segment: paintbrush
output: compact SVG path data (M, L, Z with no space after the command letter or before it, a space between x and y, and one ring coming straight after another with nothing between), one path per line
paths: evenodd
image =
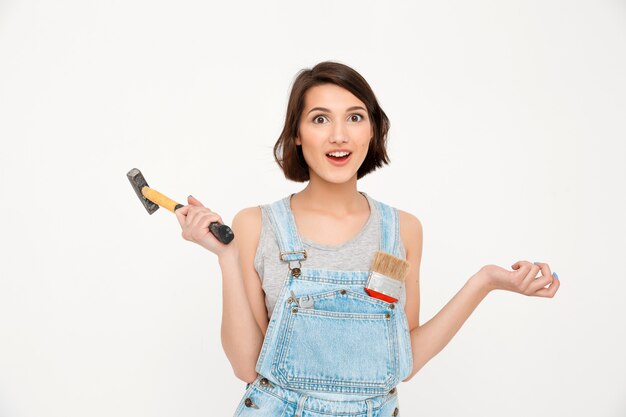
M377 251L374 256L366 285L364 289L372 297L391 303L397 302L403 289L402 287L410 266L409 262L385 252Z

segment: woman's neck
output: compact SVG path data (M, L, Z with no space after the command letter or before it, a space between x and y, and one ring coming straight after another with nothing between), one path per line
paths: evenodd
M291 206L292 210L304 209L308 211L314 211L327 213L338 217L361 211L369 211L369 206L365 196L359 193L356 186L356 176L354 180L339 184L331 183L326 182L322 184L316 181L310 181L308 185L301 191L293 195L291 199Z

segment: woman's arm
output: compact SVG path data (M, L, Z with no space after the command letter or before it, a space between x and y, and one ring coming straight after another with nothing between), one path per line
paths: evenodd
M233 220L232 227L235 237L232 243L238 243L230 249L223 252L219 257L219 263L222 273L223 302L221 332L221 339L223 348L236 376L245 382L253 382L257 375L255 368L264 340L264 333L268 325L267 312L264 302L264 294L260 284L260 280L254 268L253 263L259 238L261 223L260 212L259 208L250 208L240 211Z
M407 259L411 265L406 280L407 299L405 309L409 326L413 359L413 371L404 381L408 381L431 359L445 347L488 293L495 289L507 290L530 296L553 297L560 285L560 281L554 278L548 265L544 263L533 264L527 261L519 261L512 266L513 272L495 265L486 265L472 276L455 296L430 320L419 326L419 270L422 252L422 225L416 217L406 212L400 211L401 235L405 247ZM537 278L538 271L541 271L541 276Z
M413 356L413 369L410 375L404 381L410 380L425 364L442 350L459 330L463 324L478 305L485 297L489 291L485 285L484 275L480 272L470 278L460 291L430 320L424 324L413 329L410 333Z
M260 280L253 263L260 235L261 223L261 213L259 208L250 208L240 211L233 220L232 228L236 237L227 245L220 242L207 230L211 221L223 222L220 216L206 207L198 200L189 195L188 205L177 209L175 213L182 229L182 237L209 250L217 255L222 274L222 306L221 339L223 348L236 376L245 382L252 382L257 376L255 367L263 343L265 331L268 323L263 291L261 287Z

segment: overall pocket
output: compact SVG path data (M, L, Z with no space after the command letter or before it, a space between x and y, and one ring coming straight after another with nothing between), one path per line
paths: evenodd
M287 306L279 330L278 345L273 363L273 372L282 384L291 388L343 392L368 392L375 393L390 389L395 383L398 364L397 334L394 317L395 311L391 304L371 297L364 292L359 293L345 289L339 289L298 298Z

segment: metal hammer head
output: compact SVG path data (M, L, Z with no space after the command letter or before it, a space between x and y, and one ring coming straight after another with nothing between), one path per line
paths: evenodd
M149 187L144 177L139 169L133 168L126 174L134 190L142 203L150 215L156 211L159 207L159 205L154 203L148 199L143 195L141 190L144 186Z

